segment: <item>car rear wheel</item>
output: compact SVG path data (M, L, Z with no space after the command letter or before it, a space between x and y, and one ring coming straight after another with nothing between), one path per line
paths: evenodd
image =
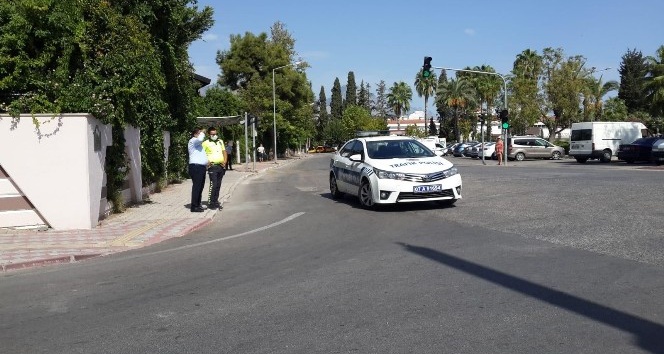
M561 153L558 151L554 151L552 154L552 158L553 160L557 160L561 159Z
M611 159L612 155L610 150L604 150L600 159L601 162L607 163L611 161Z
M523 161L525 158L525 154L520 152L515 155L515 159L518 161Z
M338 190L336 179L334 174L330 174L330 181L329 179L330 189L331 195L333 199L337 199L341 197L342 193Z
M358 197L363 208L368 209L373 209L375 205L373 198L372 189L369 181L365 179L362 183L360 188Z

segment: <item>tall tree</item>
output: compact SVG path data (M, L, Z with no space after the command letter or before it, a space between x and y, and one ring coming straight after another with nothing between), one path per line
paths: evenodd
M346 94L343 107L347 108L352 105L357 105L357 85L356 85L354 73L350 71L347 78Z
M577 55L578 56L565 57L562 49L545 48L543 54L544 62L543 89L544 103L541 109L541 113L542 117L546 117L543 122L549 130L551 138L565 129L570 127L573 122L577 122L582 119L581 108L582 94L585 88L585 78L589 75L589 71L584 69L585 57ZM553 119L547 117L548 112L554 112Z
M412 98L412 90L406 83L402 81L403 82L394 82L387 96L387 100L388 104L393 110L395 114L397 121L398 126L396 130L400 130L400 121L403 114L407 113L410 108L410 102Z
M645 80L648 73L648 65L646 60L640 51L633 49L628 51L623 55L619 70L620 76L620 85L618 93L618 97L624 101L630 113L638 111L647 111L646 93Z
M433 119L433 117L430 117L428 133L429 133L429 136L436 136L438 135L438 131L436 127L436 125Z
M308 65L302 62L296 67L291 64L296 60L291 56L294 51L290 46L294 42L284 28L277 24L271 29L276 38L268 37L266 33L254 34L248 32L243 35L231 35L231 48L217 53L217 61L221 68L222 74L219 79L219 84L239 94L248 112L260 117L273 117L276 124L277 136L274 136L274 129L269 124L261 124L259 128L260 139L264 142L270 141L271 148L277 140L277 154L282 153L288 148L296 145L305 138L314 134L313 110L314 94L303 70Z
M647 58L648 66L648 73L646 79L646 88L648 104L650 105L650 112L653 116L658 117L660 121L664 118L664 44L657 49L656 56L650 56Z
M329 116L327 110L327 100L325 91L324 86L321 86L319 97L317 102L318 108L318 124L317 131L318 135L317 137L319 141L323 141L322 133L324 132L329 120Z
M360 87L360 89L358 95L358 106L365 108L370 113L372 109L372 105L370 93L370 86L368 83L366 84L362 80Z
M331 92L331 98L330 105L331 115L332 119L341 119L343 112L343 101L341 93L341 87L339 79L335 78Z
M435 101L434 101L438 115L439 125L441 128L439 134L441 134L440 137L447 137L449 131L445 132L444 126L448 125L447 120L453 115L449 107L436 97ZM437 84L437 88L446 85L448 81L447 74L446 70L442 70L438 78ZM438 90L436 90L436 95Z
M509 84L509 88L511 95L509 102L510 118L511 129L513 132L524 133L528 127L532 126L542 118L541 108L543 104L540 93L539 80L543 70L543 59L537 52L530 49L526 49L516 56L513 66L512 73Z
M436 100L442 104L453 109L454 115L454 121L455 137L457 142L461 141L459 118L462 113L464 113L464 110L475 102L476 93L471 84L468 80L460 76L458 79L451 79L444 86L439 86L436 95Z
M287 29L287 27L283 22L277 21L272 25L270 29L272 42L279 48L286 51L287 57L295 59L297 57L297 53L295 49L295 40Z
M387 87L385 81L381 80L377 85L376 92L376 97L373 108L374 115L378 117L383 118L386 123L388 118L390 108L387 99Z
M437 83L437 75L432 71L428 77L423 77L422 73L424 69L420 69L416 75L415 80L415 88L417 93L419 97L424 97L424 118L426 123L427 116L428 98L434 96L436 91Z

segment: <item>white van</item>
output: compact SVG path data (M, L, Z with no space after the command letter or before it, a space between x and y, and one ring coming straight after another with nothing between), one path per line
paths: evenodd
M440 138L436 136L429 136L421 139L423 140L421 141L432 141L441 145L444 147L447 145L446 142L446 138Z
M438 156L443 156L445 151L444 152L445 146L441 144L433 139L427 138L417 138L415 139L419 141L422 143L431 150Z
M573 123L571 128L569 156L574 158L580 163L584 163L589 159L599 159L603 162L610 162L612 157L617 155L620 144L628 144L644 136L648 136L647 129L644 124L636 122L582 122L578 123Z

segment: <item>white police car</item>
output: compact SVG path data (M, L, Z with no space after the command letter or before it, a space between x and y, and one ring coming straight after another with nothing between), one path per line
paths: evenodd
M386 204L410 202L437 201L444 205L451 205L461 198L462 182L461 177L452 163L434 153L422 143L413 138L400 136L373 136L369 137L358 137L347 142L331 159L329 178L330 190L333 198L338 198L345 193L358 196L362 207L372 208L377 204Z

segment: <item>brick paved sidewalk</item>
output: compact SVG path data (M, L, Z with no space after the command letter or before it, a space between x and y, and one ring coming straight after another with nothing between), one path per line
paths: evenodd
M93 257L142 247L175 237L183 236L211 222L217 213L222 212L217 210L207 210L201 213L191 213L188 206L191 192L191 180L187 180L182 183L169 185L161 192L150 195L149 200L142 204L130 207L123 213L113 215L101 221L98 227L91 230L57 230L48 229L44 231L0 229L0 267L4 271L55 263L71 262ZM233 191L239 183L257 174L272 168L280 167L298 159L280 159L278 164L271 162L261 162L236 165L233 171L227 171L222 183L220 198L222 204L229 199ZM208 189L208 180L203 193L203 200L207 201Z

